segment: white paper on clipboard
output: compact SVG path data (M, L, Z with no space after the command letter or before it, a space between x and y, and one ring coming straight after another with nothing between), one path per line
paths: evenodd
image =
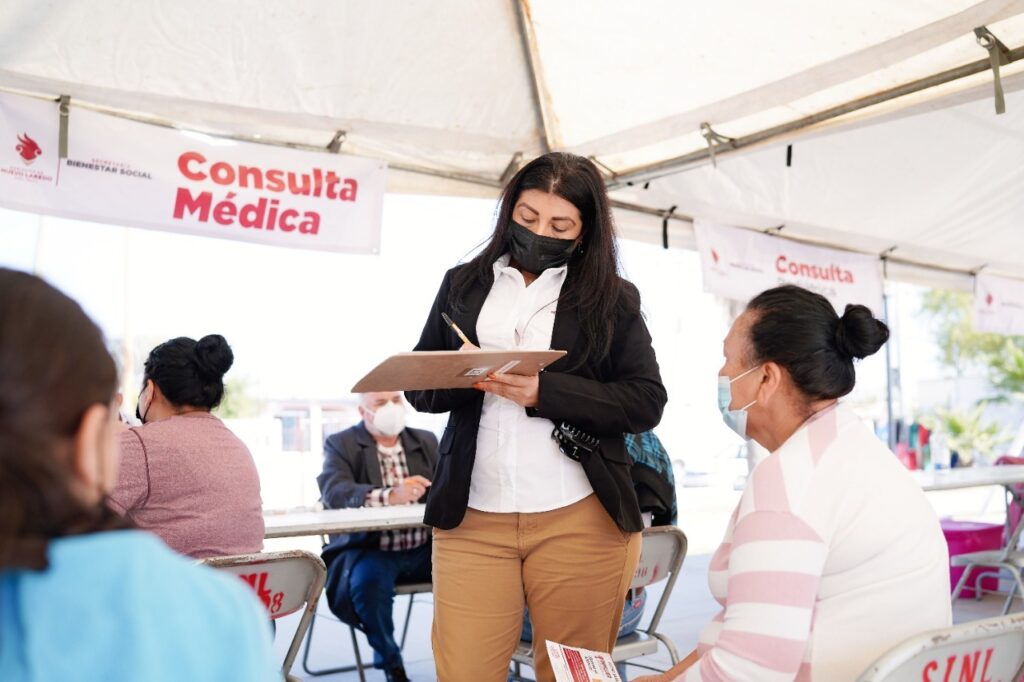
M546 644L550 660L555 676L556 682L622 682L610 655L606 653L592 651L560 644L548 640Z

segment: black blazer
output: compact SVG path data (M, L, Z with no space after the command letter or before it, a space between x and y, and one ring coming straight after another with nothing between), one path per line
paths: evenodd
M325 507L333 509L363 506L367 494L371 489L383 487L376 442L361 421L358 425L332 435L326 440L323 469L317 480ZM432 480L433 472L438 460L437 440L433 433L422 429L405 428L399 436L406 457L410 475L420 475ZM334 535L324 551L326 561L343 548L359 546L379 546L379 533L360 533L349 535Z
M632 291L633 305L619 307L609 356L601 359L591 358L579 367L574 367L585 342L580 332L580 322L576 310L556 309L551 348L568 350L568 355L549 366L539 377L539 405L527 409L528 416L548 418L554 423L565 421L600 439L600 449L592 455L583 457L581 464L598 498L611 517L624 531L639 532L643 525L630 474L631 461L623 441L622 433L639 433L653 428L659 423L667 397L647 327L640 312L639 297L633 284L625 283ZM467 507L484 393L473 389L447 389L405 392L408 400L417 410L434 413L451 412L439 446L440 455L426 508L426 523L445 530L459 526ZM440 314L446 311L474 344L479 345L475 325L490 287L477 283L467 290L461 315L450 308L448 300L454 268L446 273L415 350L457 350L463 343L445 323Z

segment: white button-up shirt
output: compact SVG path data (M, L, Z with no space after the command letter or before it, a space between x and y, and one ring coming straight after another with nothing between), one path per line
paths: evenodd
M504 513L549 511L570 505L592 494L593 490L580 464L561 453L551 435L554 427L549 419L528 417L523 406L488 392L484 398L477 440L477 449L470 487L468 506L479 511ZM479 315L476 329L481 348L487 350L519 349L546 350L550 348L558 299L566 277L567 266L547 269L528 287L520 271L509 266L509 255L504 255L494 263L494 281Z

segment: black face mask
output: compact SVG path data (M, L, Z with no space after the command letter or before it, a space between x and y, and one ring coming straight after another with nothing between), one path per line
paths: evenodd
M576 240L562 239L536 235L532 231L512 220L508 240L510 255L522 268L528 272L538 275L549 268L562 266L567 263L576 248Z

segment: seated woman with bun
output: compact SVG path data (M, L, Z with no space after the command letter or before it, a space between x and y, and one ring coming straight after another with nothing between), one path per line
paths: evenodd
M719 405L727 424L741 436L755 440L772 453L754 469L720 546L709 564L709 585L722 610L703 631L696 651L666 674L640 679L650 682L674 680L699 681L853 680L894 644L924 631L951 625L947 550L936 515L913 478L851 408L837 400L855 388L854 361L875 353L888 340L888 328L861 305L849 305L840 318L826 298L796 286L783 286L760 293L735 321L724 343L725 362L719 376Z
M156 533L175 551L196 558L255 553L262 550L264 530L259 477L250 451L210 410L219 404L224 394L223 376L233 364L233 352L222 335L208 335L197 341L180 336L154 348L145 363L143 387L138 400L137 414L143 425L121 433L121 473L110 500L112 507L139 527Z
M195 564L173 552L151 534L135 530L104 503L116 479L118 466L117 373L100 331L76 303L34 275L0 268L0 681L47 681L162 682L240 680L262 682L281 681L280 663L274 658L265 611L251 589L235 578Z

